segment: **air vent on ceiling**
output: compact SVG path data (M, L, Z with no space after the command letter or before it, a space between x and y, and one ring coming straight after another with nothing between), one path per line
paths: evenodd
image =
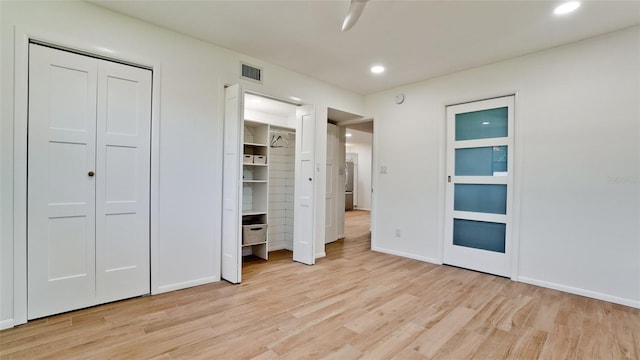
M258 67L250 65L243 63L241 63L241 78L254 81L261 83L262 83L262 69Z

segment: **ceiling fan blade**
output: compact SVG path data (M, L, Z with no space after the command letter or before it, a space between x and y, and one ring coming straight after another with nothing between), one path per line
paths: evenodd
M361 15L368 0L351 0L350 6L347 14L344 20L342 27L343 32L347 31L353 27Z

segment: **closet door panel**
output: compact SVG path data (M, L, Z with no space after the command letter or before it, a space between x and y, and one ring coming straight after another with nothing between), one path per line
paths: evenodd
M233 283L240 283L242 271L241 226L242 196L241 190L243 185L241 178L242 171L241 158L242 147L240 139L244 139L243 125L243 93L240 85L236 84L225 89L224 130L223 188L222 240L221 278Z
M97 143L96 198L96 231L97 295L98 303L107 302L150 293L149 238L150 146L151 90L151 71L106 61L100 61L98 69L98 111L96 139Z
M93 305L95 301L95 194L94 178L88 174L95 169L95 138L96 80L97 60L90 58L34 44L30 46L29 81L28 207L28 318L31 319Z
M311 265L315 264L314 223L315 209L314 186L313 180L315 176L315 168L314 164L315 160L315 108L311 105L300 106L297 112L296 143L296 169L295 204L294 215L295 219L294 226L294 245L293 256L294 260L306 264Z

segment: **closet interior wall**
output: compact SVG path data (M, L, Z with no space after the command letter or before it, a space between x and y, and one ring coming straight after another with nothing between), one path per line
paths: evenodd
M269 245L269 251L280 250L282 249L293 250L294 191L295 177L295 134L289 130L283 131L273 127L270 136L272 143L269 150L270 157L269 174L269 225L268 229Z

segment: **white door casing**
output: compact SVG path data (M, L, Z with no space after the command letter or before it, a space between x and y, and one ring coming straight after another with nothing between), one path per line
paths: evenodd
M325 197L326 201L325 232L325 243L329 243L335 241L338 237L338 217L337 208L338 192L343 189L338 189L338 169L339 165L338 152L338 126L328 123L327 126L327 140L326 163L326 188Z
M511 231L512 227L514 156L514 95L498 98L451 106L447 106L447 177L445 197L445 221L443 262L448 264L507 277L511 277L512 265L513 238ZM455 184L466 185L506 185L506 207L505 214L454 210ZM456 115L495 109L506 108L507 120L507 136L456 141ZM456 176L456 150L482 148L491 148L495 151L505 146L507 150L506 172L495 172L489 176ZM504 252L484 250L470 246L454 245L454 219L481 223L504 224ZM491 125L488 120L481 125Z
M240 84L228 86L225 90L224 129L223 191L222 241L221 277L232 283L240 283L242 267L241 240L241 217L240 213L242 201L241 180L241 150L243 135L243 92Z
M314 165L315 159L314 155L315 143L315 110L313 105L304 105L297 108L296 141L295 186L294 215L294 247L293 260L312 266L315 262L314 243L314 211L315 207L314 194Z
M346 162L345 164L346 148L346 128L342 126L338 126L338 152L337 156L338 162L337 187L338 191L335 206L337 214L337 238L340 239L345 237L345 180L346 182L345 174Z
M150 293L149 233L150 145L151 92L151 71L108 61L99 61L98 75L97 150L96 185L96 255L97 302L102 303Z
M29 76L28 243L28 315L30 319L148 293L150 285L149 250L149 215L151 76L150 71L37 45L30 45ZM124 153L110 148L127 148ZM124 131L133 128L135 133Z

